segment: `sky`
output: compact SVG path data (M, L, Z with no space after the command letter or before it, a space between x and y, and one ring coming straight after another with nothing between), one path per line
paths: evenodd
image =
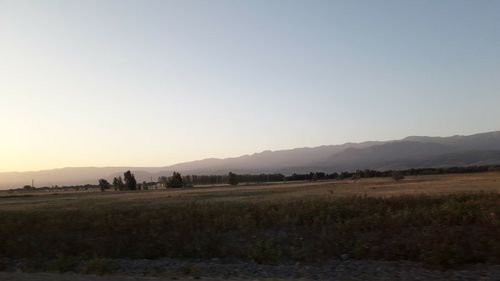
M344 1L242 0L113 1L109 0L52 1L0 0L0 171L22 171L81 166L163 166L181 162L212 157L230 157L262 151L370 140L390 140L412 135L444 136L500 130L500 1L423 0L415 1L348 0Z

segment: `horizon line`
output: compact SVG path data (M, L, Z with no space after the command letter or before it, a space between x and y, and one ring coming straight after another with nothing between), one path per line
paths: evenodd
M411 135L403 137L398 139L380 140L368 140L356 142L346 142L338 144L328 144L313 146L307 146L281 149L273 150L268 149L258 152L243 154L236 156L222 157L224 158L210 157L201 159L197 159L180 162L164 166L135 166L131 165L103 166L74 166L58 167L36 170L28 170L6 171L0 171L0 174L25 173L32 173L57 170L68 169L95 168L95 169L112 168L126 168L130 169L137 168L165 168L186 163L209 160L223 160L248 156L254 155L266 152L273 152L286 151L300 149L315 148L329 146L339 146L347 144L359 144L369 142L383 142L400 141L412 137L446 138L451 137L458 137L471 136L483 134L494 133L500 133L500 130L491 131L469 134L467 135L457 134L445 136L437 136L415 135Z

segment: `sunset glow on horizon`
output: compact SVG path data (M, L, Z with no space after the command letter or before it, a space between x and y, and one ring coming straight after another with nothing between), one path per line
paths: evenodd
M226 1L222 0L210 1L58 1L0 0L0 168L0 172L40 170L65 167L106 166L165 166L181 162L214 157L223 158L264 151L374 140L391 140L413 135L447 136L500 130L500 1Z

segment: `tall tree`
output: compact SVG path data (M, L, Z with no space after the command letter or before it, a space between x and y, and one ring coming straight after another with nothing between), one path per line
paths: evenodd
M101 190L102 193L105 190L110 188L110 186L109 182L105 179L99 179L99 186Z
M136 190L137 186L137 183L134 174L133 175L130 171L126 171L124 174L124 180L129 191L130 190Z
M122 180L121 176L117 177L114 177L113 182L113 186L115 190L122 190L124 186L123 180Z

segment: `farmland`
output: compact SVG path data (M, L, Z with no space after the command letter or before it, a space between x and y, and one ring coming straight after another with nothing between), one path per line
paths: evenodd
M0 196L0 255L7 259L44 260L37 265L38 271L53 267L52 261L65 270L74 270L75 260L112 259L159 259L163 258L209 260L214 259L233 259L250 261L257 264L272 265L291 262L318 263L347 256L356 260L413 261L437 268L454 268L471 263L500 264L500 172L475 174L408 177L398 182L388 178L334 181L300 182L245 186L222 186L123 192L118 191L40 192L3 192Z
M162 189L145 191L123 192L107 191L103 193L96 191L72 191L50 192L0 191L0 211L21 210L25 211L36 210L73 210L102 207L134 206L141 207L155 207L180 203L233 202L266 202L302 199L351 197L352 196L380 197L384 198L405 195L434 195L470 192L500 192L500 172L487 173L450 175L439 175L407 177L404 181L397 182L389 178L368 178L355 182L351 180L306 182L293 182L273 184L229 186L208 186L178 189Z

